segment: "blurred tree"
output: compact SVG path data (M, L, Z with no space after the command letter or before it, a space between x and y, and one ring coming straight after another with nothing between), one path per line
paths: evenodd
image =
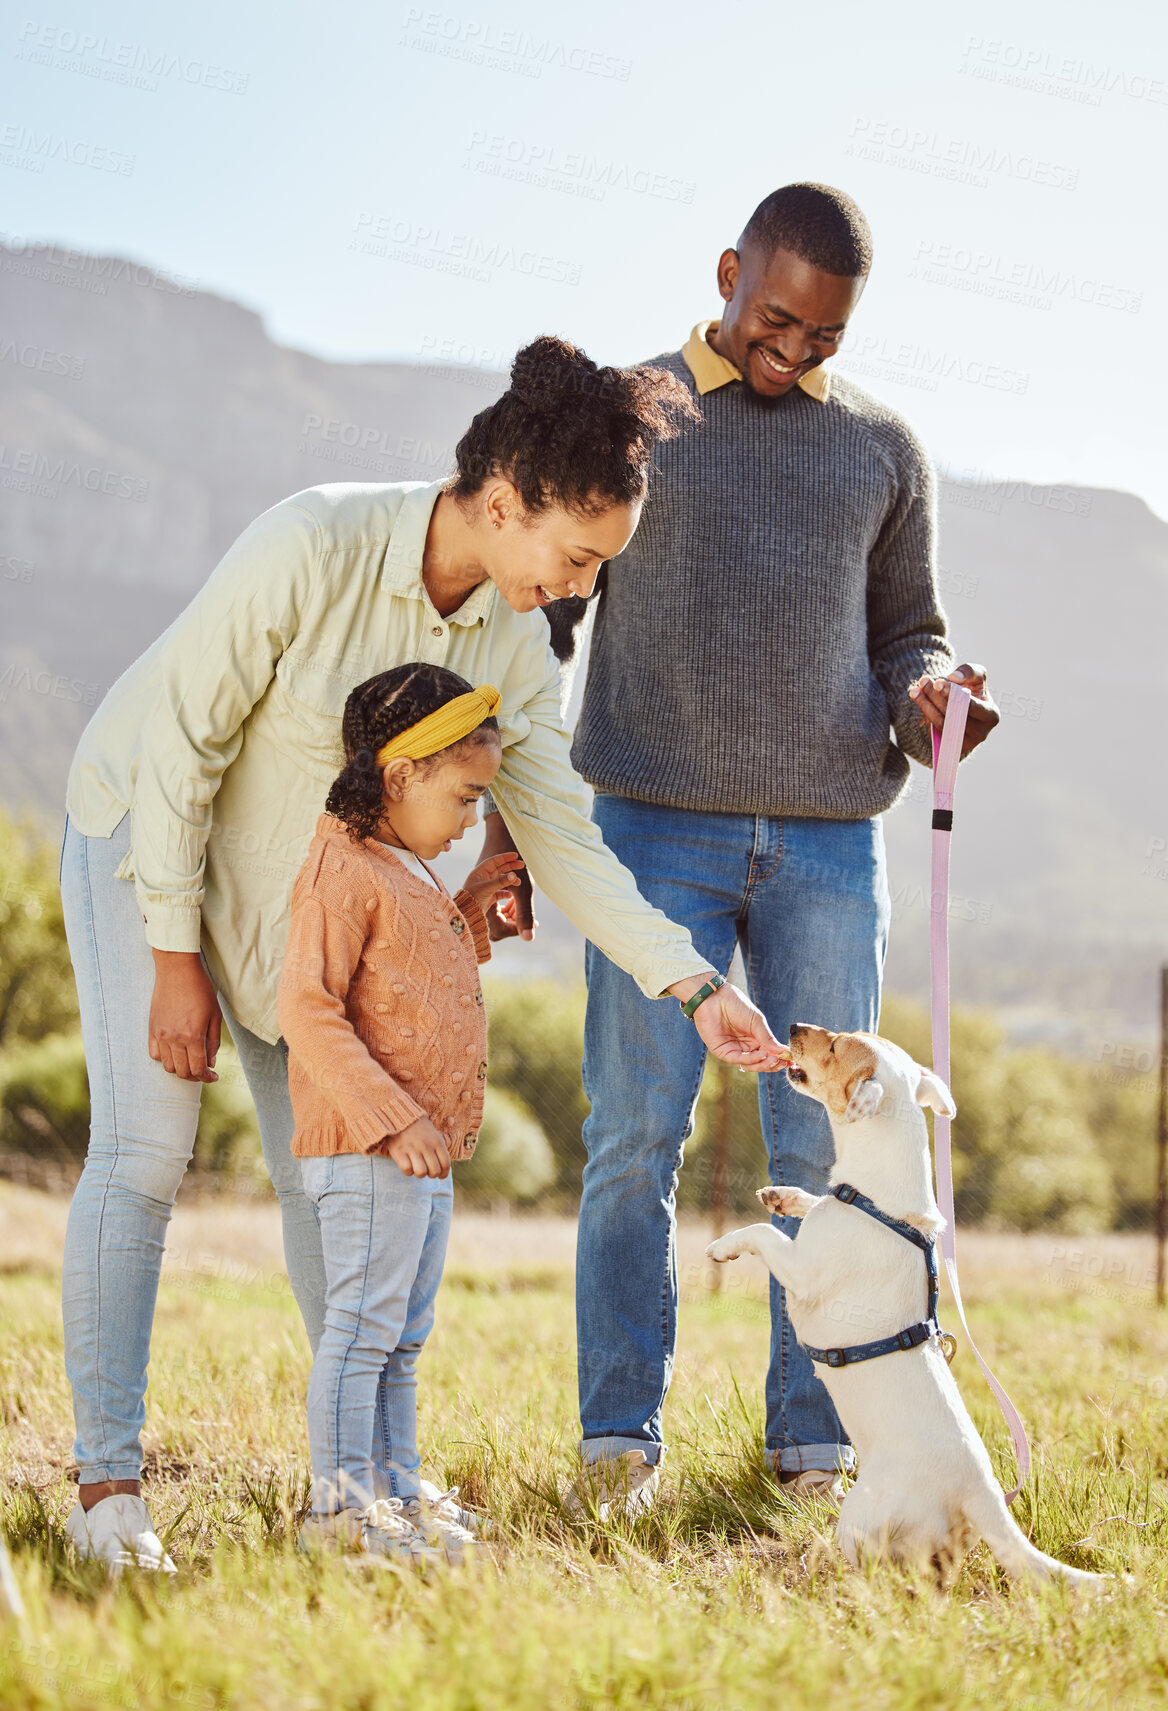
M489 1028L489 1086L514 1093L533 1115L550 1146L557 1170L551 1190L572 1204L578 1198L581 1174L586 1157L580 1132L589 1109L581 1079L585 994L582 987L567 987L549 980L520 983L495 979L485 989Z
M502 1088L488 1088L483 1123L474 1157L456 1167L457 1191L473 1201L531 1202L537 1200L556 1180L558 1166L548 1139L528 1107L517 1095Z
M35 1040L66 1028L77 1019L76 993L65 938L57 876L57 852L32 829L0 813L0 1049L14 1040Z
M18 1040L0 1055L0 1149L45 1157L65 1167L78 1166L84 1158L89 1133L89 1098L84 1053L79 1032L46 1035L40 1040Z

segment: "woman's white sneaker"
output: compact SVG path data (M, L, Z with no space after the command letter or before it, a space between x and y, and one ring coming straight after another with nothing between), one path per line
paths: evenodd
M78 1500L68 1518L64 1532L81 1557L102 1560L114 1571L129 1567L174 1574L177 1569L156 1534L148 1508L140 1496L122 1492L100 1500L87 1512Z

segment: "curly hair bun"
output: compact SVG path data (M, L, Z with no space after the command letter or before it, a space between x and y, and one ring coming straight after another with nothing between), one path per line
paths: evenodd
M628 369L598 366L581 349L554 335L542 335L518 351L513 361L509 391L475 417L456 449L457 474L451 491L458 499L469 500L487 479L503 474L515 485L525 507L534 513L554 504L586 514L643 498L654 448L700 417L687 386L671 372L644 365Z
M531 410L551 413L563 406L566 393L579 391L583 377L599 377L599 367L581 350L567 341L552 335L542 335L517 352L510 371L510 389L518 401Z

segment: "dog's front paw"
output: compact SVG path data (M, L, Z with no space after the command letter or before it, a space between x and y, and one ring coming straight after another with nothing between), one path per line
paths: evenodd
M756 1197L769 1212L782 1216L804 1217L816 1203L816 1197L796 1187L788 1186L767 1186L756 1191Z
M742 1249L733 1236L723 1236L707 1246L706 1255L716 1263L723 1263L740 1257Z

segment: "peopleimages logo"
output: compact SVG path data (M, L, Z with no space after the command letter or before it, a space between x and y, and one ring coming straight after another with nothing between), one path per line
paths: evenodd
M367 255L490 283L496 271L504 271L549 283L579 284L582 264L484 236L448 231L438 226L401 217L359 211L354 222L354 235L347 248Z
M56 498L61 488L74 487L81 491L144 502L149 490L149 480L123 472L86 465L75 459L48 454L28 447L15 447L0 442L0 489L27 493L35 497Z
M1138 315L1142 309L1144 295L1095 276L1080 275L1041 263L1012 260L972 246L923 239L918 242L908 277L1018 304L1023 307L1049 310L1056 301L1083 304L1097 308Z
M0 231L0 270L47 283L64 285L90 294L107 295L110 283L123 282L168 294L191 296L200 288L197 280L162 273L124 258L63 249L56 245Z
M154 93L164 81L235 94L247 92L249 74L176 52L146 46L56 24L25 20L18 35L17 59L43 67L65 71Z
M564 150L556 144L475 130L468 141L465 169L600 201L611 188L688 205L692 204L697 184L639 165L630 164L580 151Z
M1030 45L970 35L963 51L962 72L975 78L1087 105L1100 106L1104 95L1117 93L1125 97L1158 105L1168 105L1168 86L1164 79Z
M1053 189L1072 191L1078 187L1079 168L969 139L948 137L936 131L888 120L860 116L853 121L850 140L844 151L848 156L985 189L994 178L1011 179Z
M631 62L602 50L512 28L429 9L412 8L407 12L398 45L475 65L538 79L546 66L625 83L630 78Z
M78 139L71 139L49 132L38 132L24 125L10 124L0 128L0 164L42 173L50 161L131 177L137 157L107 147Z

